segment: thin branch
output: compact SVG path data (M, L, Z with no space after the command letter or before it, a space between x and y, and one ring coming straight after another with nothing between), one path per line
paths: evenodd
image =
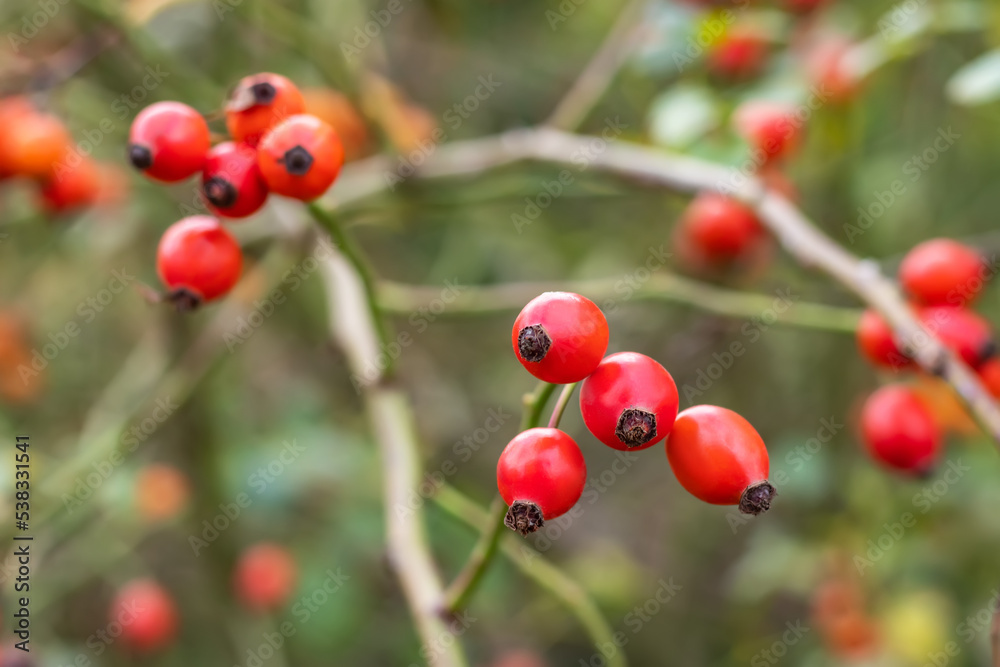
M490 515L487 523L464 566L448 588L445 595L445 608L453 612L457 612L466 606L480 583L496 553L500 538L504 531L504 520L508 507L499 495L494 498L489 511ZM534 392L523 397L524 410L522 416L520 432L539 425L541 414L553 393L557 385L541 382Z
M534 550L526 546L523 540L506 531L501 539L501 551L516 567L555 597L578 619L602 657L604 653L602 647L617 646L614 640L614 631L605 620L596 604L584 588ZM444 484L433 497L434 501L445 511L471 527L477 528L490 519L486 510L449 485ZM610 667L627 667L627 659L623 651L618 649L602 663Z
M1000 408L973 371L920 324L893 282L881 274L876 264L853 256L820 231L792 204L779 194L769 191L757 180L725 166L652 148L540 128L515 130L496 136L442 146L428 158L414 176L418 178L467 177L492 169L526 160L554 163L572 168L602 171L647 185L687 192L711 190L727 193L744 201L755 208L761 220L787 251L803 265L823 271L852 291L865 303L880 313L893 328L899 342L925 371L940 375L956 392L994 440L1000 445ZM365 178L379 178L359 187L359 193L373 194L386 188L378 168L382 161L373 161L359 167L356 177L375 169ZM589 162L582 166L578 163L580 154L589 156Z
M636 34L641 27L641 19L647 3L643 0L632 0L622 11L612 29L599 49L581 73L576 81L557 106L545 124L554 128L569 130L577 128L610 85L615 75L630 55L636 43Z
M574 391L579 383L572 383L564 386L551 415L548 425L549 428L557 428Z
M365 380L359 383L382 459L388 558L398 577L423 646L421 652L434 667L465 667L467 663L459 642L449 630L441 604L445 592L431 554L422 507L412 508L409 496L421 481L421 465L413 414L406 396L375 369L373 378L370 363L379 350L378 323L379 316L364 276L355 261L342 253L351 244L341 244L338 250L323 261L321 270L327 290L331 332L344 350L354 375ZM326 225L327 220L320 214L320 222L332 232L343 236L336 224ZM321 209L311 205L309 209L314 215ZM441 641L448 636L452 641Z
M500 313L519 310L531 299L546 291L569 291L586 295L600 305L610 301L617 303L624 300L620 288L627 283L620 276L605 279L541 282L525 282L483 286L465 286L439 317ZM633 286L629 300L671 302L734 318L758 317L773 307L776 296L726 289L680 276L660 268L644 284ZM793 307L776 314L776 324L797 327L847 333L854 333L861 314L859 309L839 307L796 301ZM408 315L440 295L440 286L421 286L382 280L378 286L378 299L383 311Z

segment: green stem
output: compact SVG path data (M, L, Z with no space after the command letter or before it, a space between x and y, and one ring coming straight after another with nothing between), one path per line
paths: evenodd
M538 553L527 548L521 540L506 534L500 546L504 554L519 570L552 594L577 618L598 650L603 646L616 646L613 630L603 617L594 601L580 584L567 576L558 568L547 561ZM471 527L479 527L491 519L487 511L446 483L432 499L445 511ZM619 650L613 655L606 658L606 666L611 667L627 667L628 663L623 651Z
M552 414L548 423L548 428L557 428L573 393L578 383L572 383L564 386L555 406Z
M502 497L496 496L490 507L486 528L480 535L465 564L445 592L445 609L456 613L467 605L485 574L496 553L504 527L504 518L508 508ZM542 412L557 385L542 382L532 394L527 394L523 397L524 407L521 426L521 431L537 426L540 422Z
M316 202L309 202L306 207L312 217L331 237L341 253L353 267L362 283L368 307L383 351L387 349L389 342L389 336L384 314L377 299L375 277L363 252L350 236L345 231L335 215ZM391 355L386 354L386 367L382 374L386 378L392 377L393 359Z

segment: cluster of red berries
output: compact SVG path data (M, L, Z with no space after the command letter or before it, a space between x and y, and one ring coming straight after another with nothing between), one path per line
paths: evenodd
M989 269L982 256L973 249L955 241L943 238L930 240L915 246L905 257L899 269L899 281L910 300L915 315L929 333L976 371L992 393L1000 395L1000 362L997 358L992 328L986 320L969 308L989 278ZM925 400L909 385L895 384L880 388L868 398L862 411L861 422L864 440L873 457L889 467L915 475L925 475L932 471L939 455L942 443L942 429ZM862 316L857 332L857 342L864 357L876 367L897 371L918 370L909 350L900 347L891 328L876 311L868 310Z
M573 293L547 292L529 302L514 321L511 344L520 363L536 378L556 385L581 382L580 407L585 425L596 438L612 449L634 451L648 448L666 439L666 451L671 466L680 483L697 498L712 504L738 505L745 513L756 514L767 510L776 490L767 482L769 463L763 439L743 417L725 408L707 405L692 407L678 414L679 396L670 372L652 358L632 351L606 355L610 333L605 316L592 301ZM498 488L509 509L504 523L524 536L540 528L544 522L568 512L582 496L586 480L586 463L579 447L569 435L556 428L531 428L517 435L501 453L497 470Z
M221 218L245 218L262 208L270 192L308 202L319 197L333 184L344 162L345 153L337 132L327 123L307 113L305 99L293 82L278 74L262 73L246 77L239 82L225 105L225 123L232 140L212 145L207 120L194 109L179 102L157 102L137 114L130 131L128 154L131 164L154 181L173 183L201 174L200 191L209 210ZM166 298L184 310L226 294L239 279L243 259L238 243L213 216L191 216L180 221L167 230L160 243L157 260L159 276L171 291Z
M98 163L86 152L74 144L70 132L59 117L36 108L26 97L14 96L0 99L0 181L12 178L23 178L38 184L41 207L51 213L65 213L120 200L125 186L123 176L114 165Z
M117 636L119 626L122 640L133 652L147 654L165 648L174 641L178 632L178 616L176 604L170 593L159 583L151 578L131 580L116 593L109 610L109 618ZM297 567L290 553L281 546L270 543L260 543L249 548L242 553L236 566L233 581L235 596L252 612L267 612L279 609L287 603L293 593L297 579Z

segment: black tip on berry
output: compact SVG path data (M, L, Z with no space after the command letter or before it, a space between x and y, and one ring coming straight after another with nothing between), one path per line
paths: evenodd
M153 160L151 152L147 147L136 144L130 144L128 151L129 160L134 167L140 170L144 170L148 169L152 166Z
M741 497L739 505L739 510L743 513L756 516L768 510L773 499L777 494L776 489L766 480L753 484L744 491Z
M201 296L186 288L178 288L166 294L162 300L174 306L178 313L182 313L191 312L197 309L201 304L202 300Z
M656 418L654 414L644 410L633 408L628 408L622 412L616 425L615 434L617 438L629 448L638 447L648 442L656 437Z
M272 83L266 82L260 82L252 85L250 90L255 104L269 104L273 102L278 92Z
M518 339L518 345L520 354L523 359L530 362L539 362L543 360L551 346L551 340L544 328L540 325L532 325L524 328L519 332Z
M524 537L540 529L544 524L544 520L540 508L535 504L529 501L515 501L510 507L505 517L504 522L505 526L517 532Z
M286 152L280 162L284 164L286 171L290 174L296 176L301 176L306 174L310 169L314 161L312 154L302 146L298 145Z
M236 202L238 194L236 188L230 183L224 179L216 176L210 178L204 182L203 188L206 199L214 206L218 208L227 208L233 206Z

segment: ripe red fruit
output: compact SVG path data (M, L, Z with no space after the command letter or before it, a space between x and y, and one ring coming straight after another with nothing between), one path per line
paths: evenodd
M908 252L899 268L899 276L902 286L912 297L929 305L966 305L975 299L983 287L987 272L983 257L976 250L950 239L940 238L926 241L917 245Z
M24 108L14 102L5 121L10 123L0 133L0 164L4 173L42 179L50 177L59 160L70 146L70 136L62 121L54 115Z
M291 117L272 128L264 137L258 148L258 164L262 175L269 189L278 194L306 201L313 200L320 196L332 185L344 163L344 149L337 134L330 125L313 116L301 114Z
M866 400L861 415L861 422L863 438L870 454L878 461L894 469L917 475L927 475L932 469L938 456L941 444L940 431L929 410L909 387L897 385L888 385L877 390Z
M741 104L735 112L732 121L734 129L741 135L758 154L762 154L764 164L785 157L795 149L799 143L802 123L798 119L793 105L770 101L753 100Z
M740 415L730 410L716 406L702 405L686 409L678 415L666 443L666 451L673 472L685 489L704 502L722 505L738 505L741 512L756 515L768 510L777 490L768 482L769 460L765 444L755 429Z
M529 302L516 318L512 331L512 345L519 361L532 375L546 382L561 384L581 381L595 370L606 352L609 338L608 324L602 312L592 301L578 294L563 292L546 292Z
M736 200L721 194L706 192L696 196L678 222L678 234L691 244L697 252L707 260L716 264L727 263L746 255L754 249L755 245L765 238L764 230L753 211Z
M214 218L207 216L192 216L179 221L167 229L160 241L157 256L157 267L160 278L172 291L166 298L182 310L193 309L205 301L210 301L227 293L239 279L242 266L242 252L234 237Z
M280 545L269 543L260 543L248 549L240 556L234 576L234 584L238 597L251 609L257 611L271 611L279 609L285 605L294 590L297 578L297 569L296 564L290 553Z
M203 168L210 145L210 132L205 119L195 110L187 105L177 102L168 101L155 103L140 111L131 125L128 151L129 159L133 166L152 179L164 182L177 182L193 176Z
M861 317L856 334L856 339L860 349L869 362L878 367L890 368L897 371L916 367L915 362L900 351L896 343L893 331L880 315L872 309L866 309Z
M255 146L269 129L288 117L305 112L305 101L299 89L288 79L280 75L271 73L259 73L241 79L227 101L226 108L226 126L233 139Z
M89 206L97 202L101 194L102 182L102 175L98 166L91 158L83 156L75 166L69 166L65 159L61 160L66 166L56 170L54 174L42 183L40 194L44 208L52 213L62 213Z
M555 428L533 428L520 433L506 446L499 459L497 469L498 490L509 507L504 524L524 536L541 528L546 520L553 519L569 511L582 495L586 480L586 464L578 446L569 435Z
M1000 359L992 358L983 363L979 368L977 372L982 383L994 398L1000 398Z
M202 176L202 190L211 211L221 216L231 218L241 218L251 215L261 208L266 201L268 194L268 190L258 167L256 151L247 145L233 142L223 142L212 148L207 155Z
M838 36L829 38L815 44L810 50L805 59L807 74L814 83L827 93L831 102L843 104L851 101L856 97L861 87L861 79L854 67L851 55L855 45L846 38Z
M717 75L730 79L740 79L752 77L758 73L761 69L768 50L767 44L763 37L755 31L742 29L736 29L725 35L709 50L707 63L710 70Z
M112 603L109 614L110 622L120 625L122 640L135 650L142 652L149 652L162 648L174 639L177 628L177 613L171 596L157 583L150 579L140 579L131 581L119 591Z
M651 447L669 434L677 414L679 399L677 389L673 379L663 366L648 356L632 352L621 352L609 356L602 361L594 372L584 380L581 387L580 402L582 417L589 431L604 444L618 450L636 450Z
M990 323L974 312L965 308L954 306L929 306L919 309L918 314L919 321L944 345L955 352L969 365L975 368L997 352Z

